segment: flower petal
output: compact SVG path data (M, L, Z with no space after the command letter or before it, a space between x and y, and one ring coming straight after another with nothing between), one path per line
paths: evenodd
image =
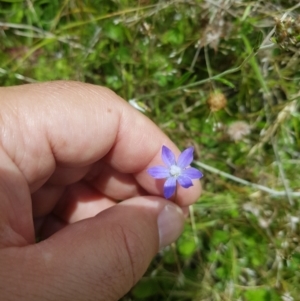
M148 174L150 174L153 178L157 179L161 179L166 178L170 176L169 169L163 166L154 166L156 167L152 167L147 170Z
M176 162L175 157L173 153L170 149L165 146L162 146L162 159L165 164L169 167L172 165L174 165Z
M174 193L176 188L176 179L173 177L169 177L166 181L164 185L164 195L166 199L170 198Z
M193 184L191 180L188 176L187 176L182 175L178 177L177 180L180 185L185 188L189 188L189 187L193 186Z
M185 168L190 165L193 160L193 156L194 148L192 147L188 147L190 148L185 149L180 155L178 159L177 165L181 168Z
M190 168L185 169L182 171L182 175L185 176L189 177L191 179L199 179L203 177L202 171L201 173L198 169L192 167Z

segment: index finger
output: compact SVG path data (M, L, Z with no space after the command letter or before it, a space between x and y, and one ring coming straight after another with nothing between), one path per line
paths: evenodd
M110 90L102 87L75 82L55 82L27 85L0 89L0 98L8 100L1 104L1 127L5 129L1 134L2 145L21 171L29 184L37 189L47 181L57 166L71 168L87 166L103 158L115 169L120 172L134 174L139 184L151 194L157 194L162 195L162 188L146 172L147 167L161 163L161 145L166 145L178 156L179 150L169 138L149 119L133 108L126 102ZM200 185L197 181L194 186L186 191L179 190L178 197L179 203L183 205L189 204L199 196L200 190ZM7 136L7 131L14 134Z

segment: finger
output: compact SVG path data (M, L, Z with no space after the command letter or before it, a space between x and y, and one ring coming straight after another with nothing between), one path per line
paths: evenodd
M56 166L55 170L47 182L53 185L69 185L78 181L85 177L92 167L91 165L87 165L82 167L72 168Z
M96 164L91 172L85 178L94 188L102 194L112 199L117 200L122 200L146 194L145 190L139 185L134 176L135 175L122 173L114 169L109 165L102 162L98 162L101 164Z
M68 190L73 189L77 185L69 185L81 179L84 175L84 180L90 184L89 189L94 188L101 194L101 200L105 196L110 199L117 200L122 200L141 195L145 195L145 192L137 182L132 174L123 174L116 171L106 164L102 162L98 162L90 171L90 167L86 168L73 169L67 168L57 168L54 173L46 184L32 194L32 209L34 218L42 217L49 214L54 208L62 196L66 187L58 184L60 183L69 184ZM82 196L78 193L82 191L76 190L77 196L76 200L79 202L82 197L86 200L86 195ZM72 207L74 207L74 198L72 198ZM87 170L89 170L88 175L85 175Z
M191 205L197 201L200 195L202 190L201 185L199 180L193 181L193 186L188 189L186 189L177 184L176 193L169 199L174 202L181 207L185 207ZM144 173L147 172L142 172L141 174L137 174L136 177L137 181L143 186L148 186L152 187L148 189L148 192L150 189L153 195L161 196L163 195L165 179L154 179L150 177L146 177ZM152 166L156 164L151 165Z
M122 173L135 173L139 184L151 194L162 194L162 189L158 189L155 185L155 181L151 179L145 170L149 166L161 163L160 154L162 145L167 145L178 157L179 151L166 135L162 133L157 126L115 94L107 89L87 84L71 82L50 82L52 83L34 84L0 89L0 97L8 101L1 105L1 124L0 140L6 151L14 161L25 177L30 186L31 191L35 191L47 181L57 166L70 168L87 166L97 161L105 156L106 162L116 170ZM193 187L183 193L178 192L178 204L186 205L195 200L195 196L200 194L200 186L198 182Z
M123 101L105 88L98 88L94 86L70 82L52 82L54 83L36 84L4 88L0 88L0 97L7 102L1 102L1 120L3 128L0 138L5 149L26 177L32 191L40 187L52 174L57 166L66 168L83 167L95 162L108 152L115 140L120 120L120 111L117 105Z
M57 185L46 184L34 193L31 195L32 203L32 213L34 218L37 218L45 216L51 212L54 208L59 199L61 198L65 191L65 186Z
M82 182L78 182L67 187L61 186L45 185L32 195L32 205L33 217L36 219L44 217L54 211L58 217L68 223L72 223L82 219L92 217L104 210L116 204L113 200L103 195L86 183Z
M39 184L50 176L57 166L64 167L83 167L95 162L107 154L111 153L108 157L112 165L120 172L130 173L143 169L155 155L156 145L160 145L164 141L172 142L147 118L134 109L123 100L111 91L105 88L86 84L71 82L50 82L52 83L34 84L0 89L0 97L8 101L3 104L1 120L4 131L0 132L4 147L25 175L30 185ZM13 132L15 135L2 135L8 131ZM154 141L149 142L147 136L155 137ZM147 134L143 133L146 128ZM32 137L26 140L25 137ZM17 142L19 147L15 147ZM173 149L177 149L173 144Z
M34 242L34 230L32 216L30 195L28 187L23 175L0 145L0 160L1 164L0 171L0 233L0 248L11 246L23 246Z
M91 186L84 183L80 182L75 184L68 186L64 193L64 194L57 204L53 211L56 216L67 223L74 223L81 220L96 216L97 214L106 209L117 204L112 200L101 194Z
M159 248L175 240L183 229L184 218L178 207L162 199L139 197L124 202L100 213L97 217L70 225L57 232L48 239L34 246L26 246L26 253L23 249L12 249L10 254L3 252L0 257L1 272L13 283L17 283L24 297L14 296L15 291L0 283L0 288L3 299L20 300L29 300L33 301L40 300L56 301L75 300L88 300L110 301L117 300L127 292L141 277ZM25 275L21 282L19 279L20 275Z

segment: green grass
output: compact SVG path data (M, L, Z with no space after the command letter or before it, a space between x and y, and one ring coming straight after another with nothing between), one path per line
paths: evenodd
M196 152L196 164L204 173L202 197L193 207L184 233L176 244L158 254L144 278L123 300L227 301L232 300L255 301L298 300L300 291L299 219L300 179L299 46L300 34L298 1L180 1L122 0L118 1L58 0L6 0L0 2L0 84L6 86L30 82L63 79L72 79L109 87L127 100L134 100L156 124L182 148L194 144ZM237 120L248 123L250 133L235 141L227 128ZM227 99L226 106L213 111L207 103L208 98L215 97L216 90L221 98Z

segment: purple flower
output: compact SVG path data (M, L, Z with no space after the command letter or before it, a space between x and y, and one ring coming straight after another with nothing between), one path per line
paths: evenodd
M182 187L187 188L193 186L192 179L199 179L204 176L200 171L195 168L189 166L193 160L193 156L194 148L190 147L184 150L179 156L177 163L175 157L175 156L170 149L163 145L162 150L162 159L166 166L158 166L152 167L147 170L152 177L156 179L161 179L165 178L167 179L164 185L164 195L167 199L171 197L174 193L176 189L176 180Z

